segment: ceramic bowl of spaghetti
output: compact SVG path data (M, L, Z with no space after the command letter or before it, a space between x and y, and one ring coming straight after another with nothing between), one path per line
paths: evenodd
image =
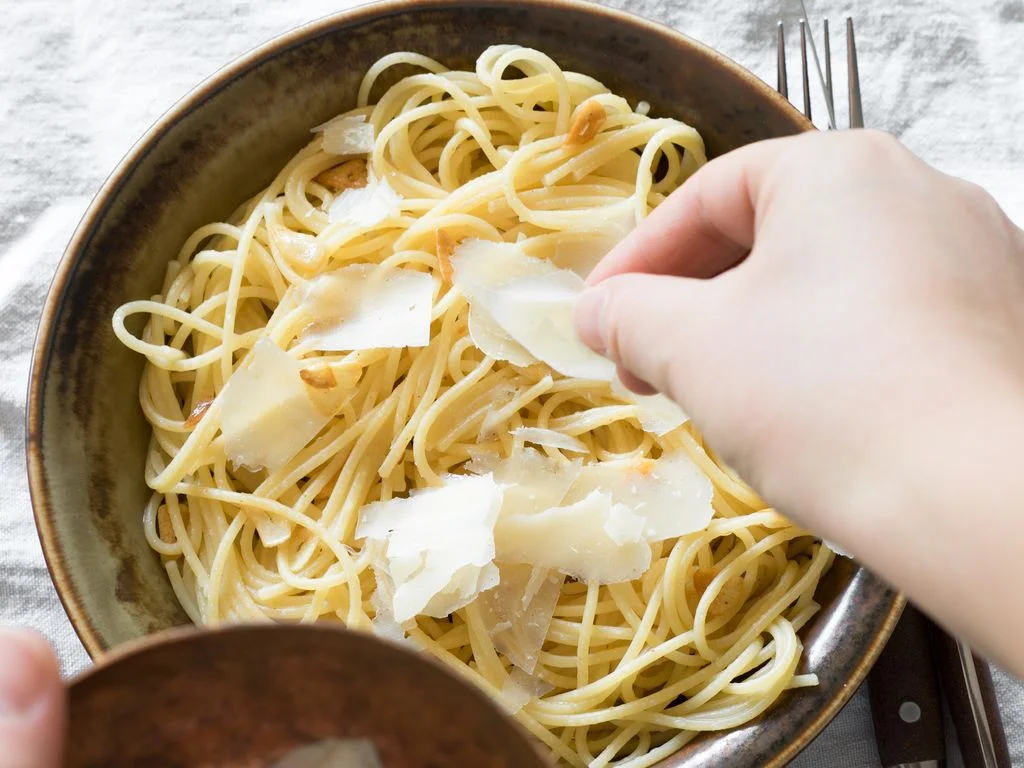
M730 60L672 31L626 14L573 2L394 1L349 11L284 35L217 73L162 118L112 174L74 236L46 302L35 356L29 403L29 474L39 531L55 583L80 636L93 655L170 626L260 622L337 624L413 648L479 688L519 722L556 766L782 765L806 745L857 688L892 627L901 602L886 586L768 505L721 461L679 407L662 396L636 397L616 379L614 367L582 346L571 328L572 307L589 269L710 158L741 145L810 128L786 102Z

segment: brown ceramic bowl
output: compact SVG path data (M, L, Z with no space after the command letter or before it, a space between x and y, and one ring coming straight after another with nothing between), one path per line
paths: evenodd
M31 490L41 540L57 589L85 646L94 657L126 641L186 622L158 561L144 541L140 517L148 495L142 476L149 431L136 400L143 359L117 343L109 321L117 305L157 292L166 266L186 237L201 224L223 217L261 188L309 138L308 128L351 106L361 74L382 54L401 49L423 52L453 66L468 66L488 44L514 42L543 49L563 67L595 76L620 95L650 102L654 113L679 117L701 130L712 156L756 140L796 133L811 128L793 108L760 80L719 54L671 30L620 12L564 0L393 0L344 12L284 35L223 69L168 112L129 153L102 188L75 234L59 268L44 309L35 352L28 405L28 462ZM902 606L899 597L851 561L838 561L819 590L823 610L804 631L805 669L818 673L820 686L787 694L757 721L726 734L706 734L663 764L677 768L709 764L723 766L782 765L804 747L856 690L887 638Z
M67 768L154 766L200 766L242 768L364 765L359 763L302 760L300 752L372 748L386 768L432 768L462 766L478 768L544 768L545 764L528 735L481 692L424 656L365 634L324 626L249 625L202 632L178 630L127 645L71 683Z

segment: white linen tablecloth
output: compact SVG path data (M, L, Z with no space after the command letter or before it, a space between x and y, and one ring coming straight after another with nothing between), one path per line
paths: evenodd
M0 0L0 623L32 626L46 634L57 648L66 675L82 669L89 662L58 601L45 568L33 525L25 475L24 444L25 393L32 345L39 311L56 263L85 206L114 165L153 120L201 80L246 50L292 27L354 4L349 0ZM867 124L889 130L933 164L987 187L1020 225L1024 219L1024 0L807 0L813 18L832 17L838 82L845 83L840 18L851 13L856 19ZM774 25L779 16L793 23L800 16L796 0L616 0L615 4L677 28L723 52L774 84ZM863 689L793 765L809 768L872 768L878 766L866 693ZM1024 686L997 671L996 682L1015 765L1024 765ZM798 73L795 56L791 56L790 75Z

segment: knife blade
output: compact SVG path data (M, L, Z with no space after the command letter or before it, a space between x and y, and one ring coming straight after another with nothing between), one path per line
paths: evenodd
M941 694L932 654L930 623L918 610L908 603L890 639L868 677L869 695L879 757L884 768L943 768L946 756Z
M1008 747L988 664L974 653L966 644L952 637L933 623L931 628L936 666L965 765L980 768L1012 768Z

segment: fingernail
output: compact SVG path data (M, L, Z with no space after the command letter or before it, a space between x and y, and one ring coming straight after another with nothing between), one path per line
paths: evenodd
M29 715L50 691L53 662L49 657L50 651L44 640L33 633L18 630L0 629L0 719L19 719Z
M577 301L574 313L576 332L585 345L599 354L605 354L607 347L607 341L605 337L606 327L604 320L604 315L608 292L606 285L599 283L598 285L584 289Z

